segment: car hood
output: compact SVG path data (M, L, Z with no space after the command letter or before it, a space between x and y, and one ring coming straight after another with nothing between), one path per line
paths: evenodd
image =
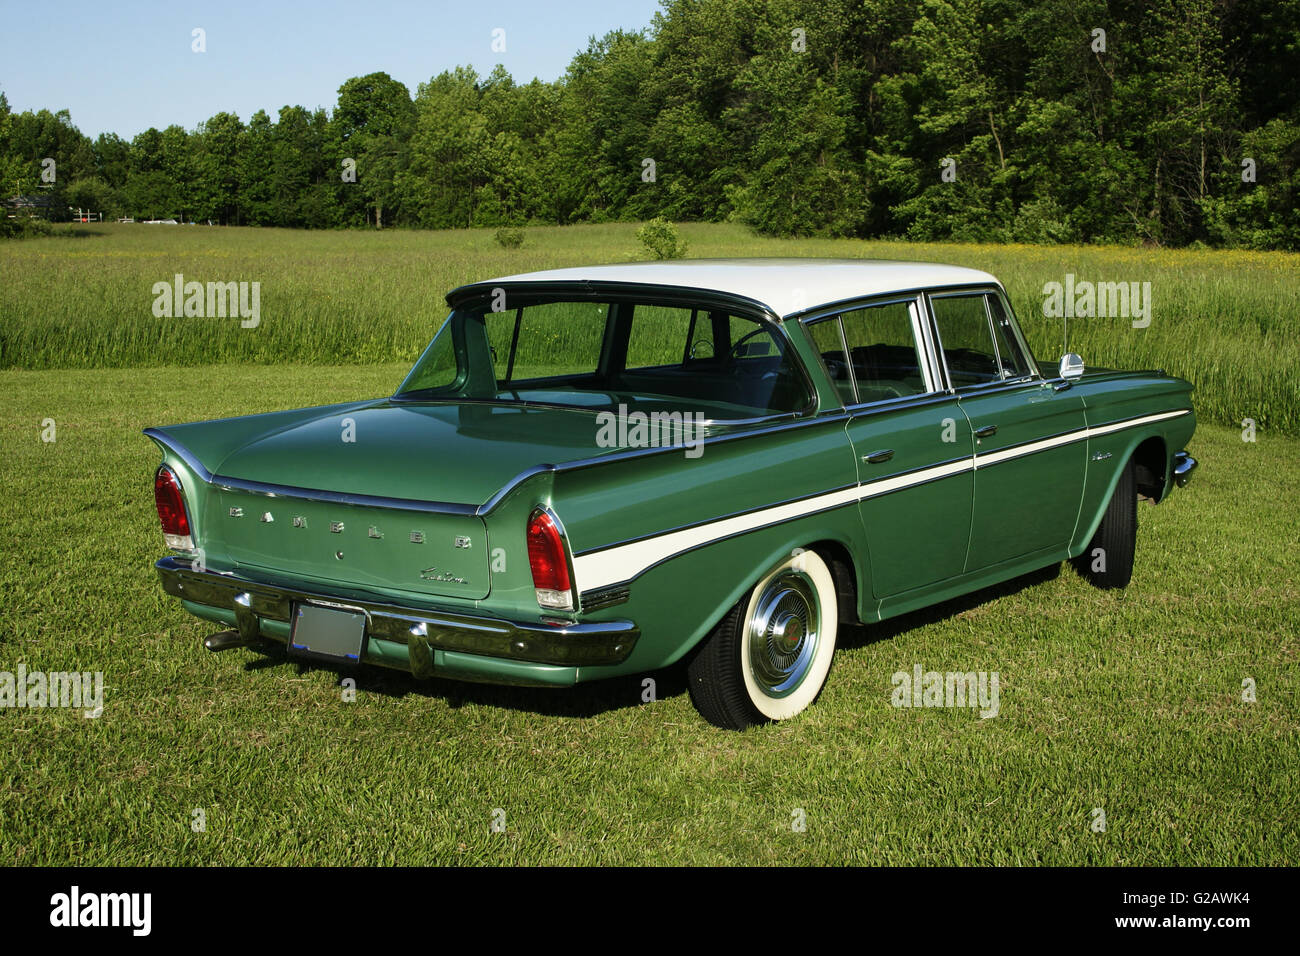
M182 449L211 476L313 490L423 501L481 505L522 472L535 466L556 465L616 451L598 446L594 411L495 403L417 403L383 400L150 429L151 437Z

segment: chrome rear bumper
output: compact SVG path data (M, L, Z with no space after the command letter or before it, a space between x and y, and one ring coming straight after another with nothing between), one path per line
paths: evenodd
M1193 473L1199 463L1185 451L1181 451L1175 454L1173 462L1173 476L1175 484L1181 488L1186 486L1190 481Z
M166 593L200 605L233 612L240 638L252 642L261 634L261 621L291 622L294 603L305 602L359 611L366 615L366 636L408 645L412 672L419 676L430 676L432 651L443 650L536 663L567 666L618 664L629 656L639 636L639 628L630 621L587 623L556 621L521 622L394 604L342 594L327 594L300 587L249 579L232 573L195 569L186 558L164 557L155 566Z

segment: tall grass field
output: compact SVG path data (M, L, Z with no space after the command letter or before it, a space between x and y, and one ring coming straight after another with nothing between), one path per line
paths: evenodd
M630 260L642 254L634 224L531 228L521 249L501 249L489 230L357 232L309 232L273 229L108 224L72 227L64 236L0 244L0 368L54 369L180 365L412 363L446 315L444 294L462 283L545 268ZM1199 420L1234 425L1249 417L1259 429L1300 436L1300 257L1295 254L1068 246L1009 246L757 238L737 224L694 224L681 227L692 257L797 256L909 259L946 262L990 271L1004 283L1036 356L1053 365L1064 351L1063 321L1043 316L1047 282L1150 282L1150 325L1137 329L1128 318L1075 318L1068 323L1069 347L1093 366L1164 369L1194 382ZM178 273L188 282L259 282L260 322L254 329L228 318L156 318L154 284L172 283Z

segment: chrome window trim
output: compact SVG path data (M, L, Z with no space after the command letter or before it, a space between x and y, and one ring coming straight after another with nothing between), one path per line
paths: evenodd
M865 403L846 408L850 418L855 420L861 417L877 414L884 414L898 407L921 407L932 404L940 404L955 400L957 396L945 390L921 395L905 396Z
M1024 336L1017 317L1012 308L1009 298L1003 289L998 288L995 293L1004 310L1013 333L1013 337L1023 356L1030 371L1024 378L1033 379L1046 379Z
M547 280L517 281L507 282L479 282L458 287L447 294L446 301L453 311L490 295L496 287L522 294L562 297L567 300L607 302L612 305L614 300L670 306L711 309L724 308L733 316L749 319L769 329L773 337L782 341L782 353L796 371L805 389L806 401L801 408L743 419L717 419L718 424L744 424L782 417L815 415L818 411L818 391L812 374L798 354L784 320L763 303L743 295L696 287L604 280Z
M1020 343L1033 369L1030 374L1012 379L1002 379L959 387L953 386L942 345L942 340L933 306L933 299L979 295L985 297L984 306L986 325L995 350L995 357L999 355L996 337L993 333L991 314L987 300L988 295L999 295L1018 337L1022 334L999 286L987 285L973 285L971 286L938 288L924 292L931 327L935 342L935 354L941 363L946 391L955 395L970 395L976 390L983 391L1038 383L1045 380L1022 339Z
M924 345L932 392L945 392L943 373L939 363L938 351L928 310L928 302L924 293L918 293L916 297L916 321L921 331L921 339Z
M851 353L847 341L847 336L844 323L843 312L839 312L832 318L825 321L835 321L846 366L846 373L850 382L854 405L860 404L860 391L856 374L854 373Z
M912 395L866 402L855 401L841 406L845 411L852 412L859 409L925 399L944 392L938 386L938 369L934 362L930 343L924 333L918 339L918 326L922 333L926 331L923 290L908 290L902 293L890 293L852 300L843 300L833 308L823 306L815 307L800 315L797 321L805 327L805 332L812 342L811 334L807 332L806 326L834 318L839 322L840 335L846 358L850 359L843 319L845 313L893 304L907 304L913 328L913 346L917 352L923 377L929 387L929 391ZM859 396L856 377L849 364L855 399Z
M839 397L839 391L821 353L817 349L817 345L810 330L810 326L832 321L835 323L841 348L848 368L847 372L854 400L852 403L841 402L836 408L846 408L857 404L858 392L856 378L852 373L850 358L841 313L837 312L801 323L811 345L816 352L821 369L832 386L832 391Z
M981 301L986 320L986 325L988 329L993 346L996 366L998 373L998 382L1006 382L1005 368L1003 364L998 337L994 326L991 309L989 302L989 296L986 294L981 296Z

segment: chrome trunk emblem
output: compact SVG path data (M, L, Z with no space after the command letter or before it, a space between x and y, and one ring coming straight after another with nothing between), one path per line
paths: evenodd
M420 577L424 580L447 583L468 584L467 580L445 571L440 571L435 567L430 567L421 572Z
M266 523L272 523L274 520L273 516L271 512L264 512L261 517L259 521Z
M330 533L341 533L344 529L344 523L340 521L332 521L330 524Z
M370 526L368 529L368 537L374 539L382 539L383 535L377 528L376 526Z
M230 507L229 510L229 517L243 517L243 509L240 507Z
M423 544L425 540L423 531L412 531L410 534L410 543Z
M305 528L307 525L306 520L304 516L294 516L293 521L293 527L298 528Z
M470 538L465 536L456 536L454 540L454 544L456 548L467 549L471 548L472 543Z

